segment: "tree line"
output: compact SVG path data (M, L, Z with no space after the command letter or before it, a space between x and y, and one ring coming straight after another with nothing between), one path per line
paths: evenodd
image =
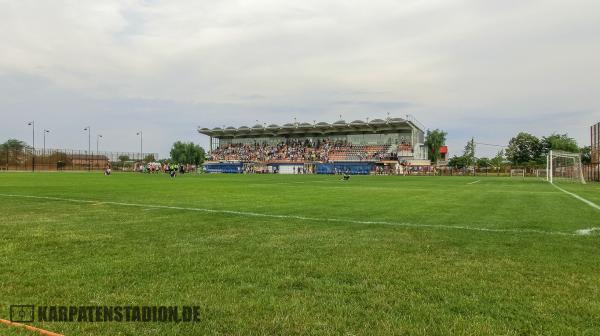
M456 155L448 160L448 166L456 168L475 167L485 168L490 167L499 168L506 165L520 166L525 167L543 166L546 162L546 156L550 150L576 153L580 153L584 164L591 162L591 150L589 146L579 147L575 139L565 134L553 134L539 138L529 133L521 132L511 138L505 149L499 150L495 156L491 158L485 157L476 158L475 151L476 143L472 138L465 146L462 155ZM447 133L437 129L432 131L427 131L425 143L428 148L429 156L433 163L437 163L440 157L439 150L445 143Z
M177 141L172 146L170 152L170 158L161 160L161 161L176 162L174 163L200 165L205 161L206 153L202 147L192 142L185 142ZM18 163L17 160L22 157L23 154L30 154L33 148L25 142L17 139L9 139L0 145L0 160L4 159L8 162ZM117 158L121 164L132 160L128 155L122 155ZM152 162L156 160L153 154L149 154L144 158L143 162Z

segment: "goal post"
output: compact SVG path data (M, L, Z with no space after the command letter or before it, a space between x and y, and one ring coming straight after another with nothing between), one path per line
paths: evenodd
M510 177L520 177L525 178L525 169L511 169L510 172Z
M586 184L583 173L583 169L580 154L554 150L550 150L546 159L547 162L546 167L546 180L552 183L559 181L565 181Z

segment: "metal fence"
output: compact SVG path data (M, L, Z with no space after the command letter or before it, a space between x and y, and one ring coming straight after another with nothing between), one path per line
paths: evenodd
M475 168L471 167L467 168L441 167L436 169L436 175L443 176L510 176L511 169L525 169L526 176L537 176L536 169L531 167L526 168L518 167L505 166L500 168L488 167L479 167Z
M90 152L83 150L53 149L37 149L34 151L30 148L18 149L20 150L0 148L0 170L27 171L65 171L88 170L104 170L109 164L113 170L121 170L126 171L135 169L136 163L154 161L158 160L158 153L110 152Z
M437 169L435 175L448 176L510 176L511 169L523 169L525 177L541 177L545 178L546 170L545 166L529 166L525 167L521 166L506 166L497 169L492 167L488 168L484 168L480 167L476 168L459 168L445 167ZM584 178L587 182L600 182L600 163L596 163L594 164L584 164L582 167Z
M589 182L600 182L600 163L595 163L591 164L587 164L583 166L583 170L584 178Z

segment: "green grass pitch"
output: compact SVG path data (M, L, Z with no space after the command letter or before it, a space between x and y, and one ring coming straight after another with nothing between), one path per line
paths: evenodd
M372 335L551 335L600 334L600 230L578 236L577 230L600 226L600 211L540 180L490 177L412 177L354 176L346 183L335 176L225 175L186 175L171 179L167 175L117 174L107 177L97 173L0 173L0 318L8 319L9 304L63 305L201 305L200 323L72 323L58 322L32 323L38 327L67 335L249 335L253 334ZM563 184L563 188L600 205L600 185ZM0 334L30 335L0 324Z

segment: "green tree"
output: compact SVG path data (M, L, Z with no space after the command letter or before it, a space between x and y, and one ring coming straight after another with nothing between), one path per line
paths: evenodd
M17 139L10 139L0 145L0 148L3 150L7 149L11 151L19 152L22 151L29 146L24 142Z
M517 136L512 138L509 142L509 145L506 150L506 156L510 162L516 165L520 165L536 161L538 161L542 154L542 146L540 140L535 136L521 131Z
M26 143L17 139L10 139L0 145L0 161L4 164L15 163L19 163L22 161L24 152L30 148Z
M173 145L170 152L171 160L174 162L182 164L192 164L199 165L203 163L205 159L205 152L203 148L197 145L192 142L186 143L180 141L176 141Z
M566 134L553 134L547 137L542 137L541 142L542 154L547 154L551 150L558 150L570 152L575 153L579 152L579 147L575 139L571 138Z
M590 164L592 160L591 153L591 147L589 146L585 146L580 149L581 159L582 163L585 164Z
M505 161L504 152L505 151L502 150L498 151L495 157L494 157L490 160L490 164L495 168L498 169L502 167Z
M146 162L153 162L155 161L155 157L154 154L149 154L145 156L143 161Z
M440 148L445 145L447 133L438 129L432 130L434 131L427 130L426 138L425 143L427 147L430 160L435 164L439 160L440 156Z
M4 144L0 144L0 165L8 165L9 159L9 152L5 145Z
M482 157L484 158L479 158L477 161L477 166L479 167L486 168L492 166L491 162L492 161L488 158Z
M121 155L117 157L120 163L122 171L126 170L125 169L125 163L128 161L130 161L130 157L127 155Z
M473 137L466 145L464 149L463 157L466 163L466 167L472 166L476 164L475 153L475 145Z
M468 163L466 158L464 157L466 156L454 156L448 160L448 166L451 167L459 169L466 167Z

